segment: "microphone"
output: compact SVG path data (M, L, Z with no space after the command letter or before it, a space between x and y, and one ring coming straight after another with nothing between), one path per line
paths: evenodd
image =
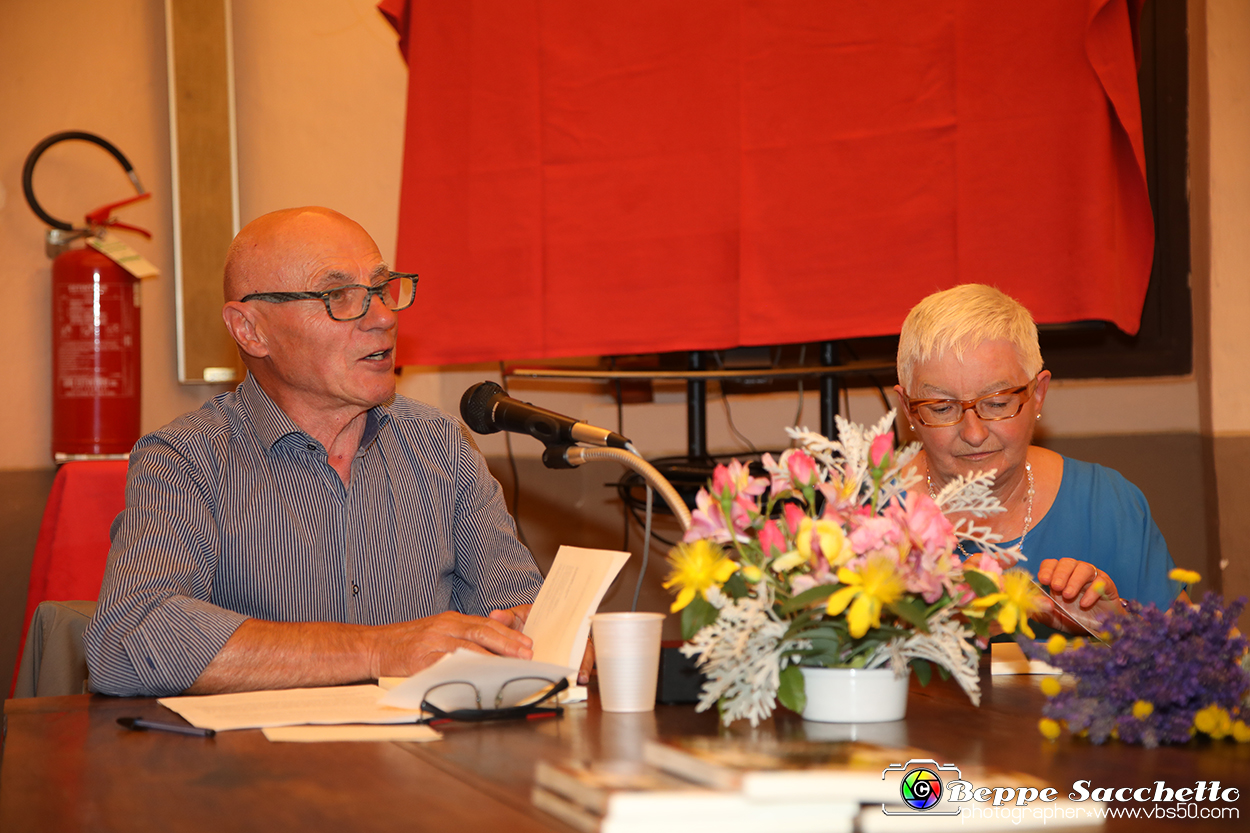
M483 381L467 389L461 398L460 413L467 426L479 434L491 434L502 430L527 434L549 446L570 445L575 443L626 448L630 441L619 434L509 397L500 385L489 381Z

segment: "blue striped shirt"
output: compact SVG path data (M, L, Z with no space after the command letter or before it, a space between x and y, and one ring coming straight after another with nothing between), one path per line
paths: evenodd
M542 580L529 552L518 541L499 486L459 424L443 411L403 397L370 411L347 487L328 462L326 448L298 428L249 377L234 391L219 396L139 441L129 460L125 509L113 523L111 551L97 611L84 636L92 689L107 694L160 696L180 692L192 684L245 618L287 622L330 621L376 625L411 620L451 610L473 615L534 601Z

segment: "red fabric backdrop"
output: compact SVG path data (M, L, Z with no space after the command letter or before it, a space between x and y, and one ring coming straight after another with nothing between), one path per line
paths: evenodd
M418 302L403 318L398 361L422 364L732 347L894 333L911 305L933 290L970 280L995 284L1020 298L1043 323L1101 318L1135 333L1150 272L1154 229L1147 196L1136 74L1136 20L1143 0L1050 0L1038 4L984 0L640 0L386 0L380 6L395 24L411 68L397 267L422 273Z

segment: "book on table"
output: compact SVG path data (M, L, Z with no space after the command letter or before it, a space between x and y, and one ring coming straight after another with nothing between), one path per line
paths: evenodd
M782 808L814 801L843 801L866 805L858 815L857 828L863 833L891 833L895 831L991 830L1064 825L1102 825L1102 802L1073 802L1059 789L1048 802L1040 797L1052 785L1031 775L982 766L964 767L937 761L932 753L913 748L888 748L860 742L823 742L690 736L646 742L643 758L652 765L713 789L738 792L756 806ZM942 782L934 794L938 800L921 810L915 795L909 795L903 783L921 769L930 771L924 778ZM948 786L955 781L967 782L962 793L981 788L1006 791L1002 807L975 800L950 801L954 794ZM1021 791L1029 791L1025 805L1014 803Z
M887 767L916 759L932 759L931 754L919 749L884 747L856 741L824 742L795 740L751 739L721 736L684 736L646 742L643 759L653 766L715 789L737 791L756 801L795 801L832 800L868 803L899 802L898 780L882 778Z
M850 831L860 805L852 801L816 800L783 804L757 802L740 793L708 788L639 763L566 761L557 763L538 762L532 799L535 805L579 829L607 833L686 831L704 826L722 833L782 828L795 833L810 833Z

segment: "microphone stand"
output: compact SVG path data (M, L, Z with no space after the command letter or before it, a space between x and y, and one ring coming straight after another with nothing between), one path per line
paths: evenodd
M640 475L664 500L685 531L691 529L692 519L690 511L674 487L656 468L636 454L622 449L607 447L590 448L572 445L556 445L546 447L542 459L545 466L554 469L575 467L589 461L600 460L614 460Z

